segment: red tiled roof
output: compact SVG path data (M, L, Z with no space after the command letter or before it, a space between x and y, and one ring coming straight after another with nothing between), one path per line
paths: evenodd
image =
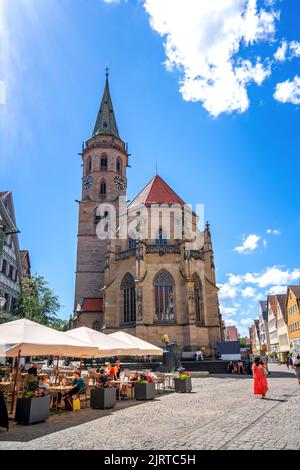
M84 312L99 312L103 311L103 299L101 298L85 298L83 301L81 311Z
M156 204L170 204L168 205L176 204L185 205L185 203L172 189L160 176L156 175L133 200L129 205L130 208L137 205Z
M300 286L289 285L288 287L294 294L297 298L298 299L300 299Z
M268 298L268 300L270 304L272 310L275 317L277 318L277 308L276 295L269 295Z

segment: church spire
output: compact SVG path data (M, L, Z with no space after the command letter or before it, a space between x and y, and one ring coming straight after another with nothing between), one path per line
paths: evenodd
M120 138L113 109L109 86L108 73L108 68L106 68L106 80L104 92L100 108L95 126L93 133L93 137L100 134L108 135L112 135L116 137Z

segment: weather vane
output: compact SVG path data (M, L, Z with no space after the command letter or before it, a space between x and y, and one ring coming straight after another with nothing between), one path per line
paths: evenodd
M110 76L109 75L109 70L110 70L107 66L105 69L106 77Z

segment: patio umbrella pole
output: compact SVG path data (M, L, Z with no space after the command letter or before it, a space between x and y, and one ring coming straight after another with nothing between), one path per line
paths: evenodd
M82 367L82 358L80 358L80 373L81 375Z
M57 356L57 361L56 370L55 385L57 382L58 374L59 370L58 372L59 364L59 356Z
M20 362L20 358L21 350L19 350L18 354L17 363L16 374L15 379L13 392L12 397L11 409L10 413L12 414L13 413L15 398L16 393L16 389L18 377L19 368Z

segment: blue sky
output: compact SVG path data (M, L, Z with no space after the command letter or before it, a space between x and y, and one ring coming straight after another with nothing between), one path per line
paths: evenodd
M111 91L120 134L129 144L132 168L128 170L128 198L132 198L154 175L157 160L159 173L187 203L205 203L205 218L211 222L222 311L227 324L236 324L244 334L250 322L258 314L257 302L269 293L281 292L287 284L300 282L299 142L300 66L299 1L211 0L159 0L107 2L101 0L0 0L0 7L3 14L0 31L0 186L2 190L12 190L19 229L21 247L30 251L33 271L44 275L63 302L62 316L68 319L73 307L78 207L74 200L81 196L81 143L91 135L104 86L104 68L109 65Z

